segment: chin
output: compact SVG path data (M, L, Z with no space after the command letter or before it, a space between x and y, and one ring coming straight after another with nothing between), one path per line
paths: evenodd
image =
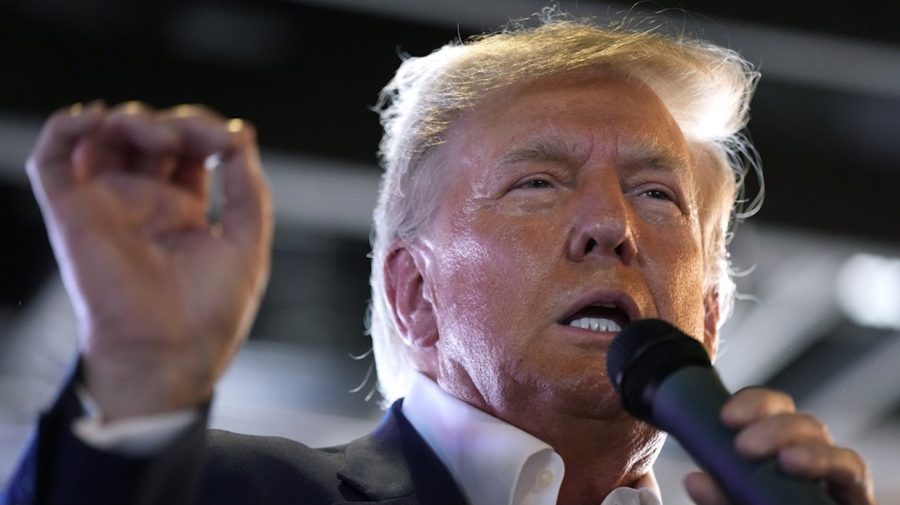
M553 405L557 410L574 416L597 419L621 419L631 416L623 409L618 395L615 391L604 370L594 367L588 370L583 370L579 373L571 373L553 380L547 380L544 389L541 393L543 405Z

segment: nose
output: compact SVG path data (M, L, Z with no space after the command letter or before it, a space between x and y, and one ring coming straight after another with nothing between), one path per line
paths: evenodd
M578 197L575 207L574 220L567 245L568 255L573 261L584 261L592 257L608 257L616 259L625 265L632 264L637 254L637 249L629 203L617 183L604 185L601 190L587 191Z

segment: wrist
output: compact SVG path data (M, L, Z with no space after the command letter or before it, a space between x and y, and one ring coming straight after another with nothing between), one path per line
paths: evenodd
M72 425L72 431L81 441L98 450L110 450L119 454L139 457L151 455L159 451L174 440L201 416L197 409L180 410L174 412L144 416L109 422L103 422L105 417L100 407L80 384L75 390L85 412L85 416L74 421Z
M204 375L196 370L181 371L172 367L159 365L157 360L145 360L144 366L138 366L131 360L125 362L107 359L93 359L89 356L85 356L85 365L83 373L84 389L102 414L100 421L103 423L193 409L209 401L212 395L212 382L199 379Z

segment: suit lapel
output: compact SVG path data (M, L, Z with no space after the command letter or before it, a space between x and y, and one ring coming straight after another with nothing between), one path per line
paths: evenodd
M466 505L466 501L452 477L431 449L401 413L402 399L393 404L376 430L370 435L350 443L345 452L345 464L338 472L338 478L376 503L395 505Z

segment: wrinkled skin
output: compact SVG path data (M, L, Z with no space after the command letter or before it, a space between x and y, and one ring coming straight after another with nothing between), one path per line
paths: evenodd
M702 291L701 232L690 149L673 120L648 90L636 94L625 81L584 76L580 79L545 81L504 95L455 125L437 163L457 169L443 173L450 191L426 238L438 333L448 337L438 341L439 380L444 387L495 413L517 408L509 403L553 405L572 414L601 417L619 410L599 365L613 333L600 334L559 324L579 301L599 290L599 298L626 296L634 300L638 318L657 317L669 320L695 335L704 335L704 295Z
M428 162L435 164L443 187L439 210L429 228L416 240L397 244L387 260L387 285L397 321L421 370L451 394L550 443L567 464L559 503L600 502L613 487L645 482L663 439L658 432L624 414L604 373L605 352L615 332L595 332L565 325L573 309L597 301L629 305L631 318L664 318L700 339L713 355L716 349L718 313L714 292L703 290L703 239L718 218L700 205L720 206L722 195L710 194L709 174L660 100L644 85L594 69L547 78L495 93L455 122ZM756 411L733 423L747 432L760 424L775 422L790 432L765 446L772 452L809 441L836 452L822 431L810 428L813 418L777 417L791 412L776 393L766 392L749 401L737 396L731 409ZM721 493L705 474L690 478L689 491L700 504L721 503ZM852 497L871 496L870 484L853 485ZM854 474L863 476L866 468L857 458Z

